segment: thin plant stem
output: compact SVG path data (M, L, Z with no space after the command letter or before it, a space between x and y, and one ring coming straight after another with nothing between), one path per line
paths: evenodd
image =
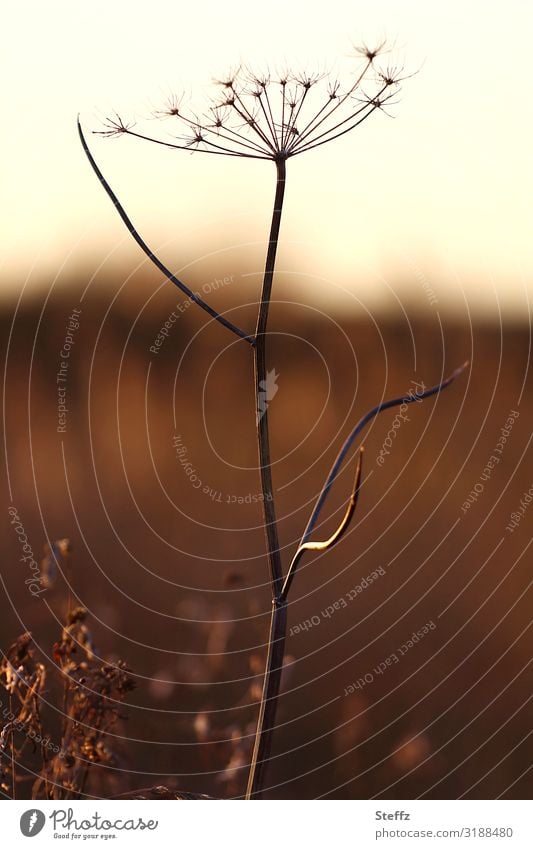
M264 389L267 376L266 357L267 337L266 333L286 181L286 162L283 156L276 159L277 180L267 255L254 345L256 407L257 415L257 433L264 519L272 592L272 610L267 657L259 715L246 795L247 799L261 795L265 770L271 748L283 660L287 617L286 604L279 599L283 582L283 573L278 538L273 489L269 439L268 410L260 408L260 399Z
M271 751L283 664L287 624L287 602L276 599L272 601L272 610L268 640L268 649L258 721L246 794L247 800L260 798L264 787L264 779Z
M254 346L256 407L257 415L257 433L259 452L259 460L263 499L263 505L271 580L274 598L278 596L282 586L282 567L279 549L273 492L268 425L268 409L260 410L260 400L265 390L265 382L267 378L266 358L267 336L266 332L280 227L286 178L286 165L284 157L276 160L277 176L276 189L265 269Z

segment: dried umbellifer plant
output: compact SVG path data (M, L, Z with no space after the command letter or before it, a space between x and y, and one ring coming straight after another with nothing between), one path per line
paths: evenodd
M329 493L362 430L370 420L384 410L437 394L447 387L464 368L459 368L450 376L418 395L407 394L379 404L360 419L346 439L327 477L288 569L284 571L279 547L271 467L268 409L264 402L265 389L268 385L267 358L267 326L287 177L288 160L324 145L352 132L374 113L385 110L393 101L405 76L400 68L380 65L384 44L372 49L365 46L356 51L356 67L347 86L331 75L311 75L288 72L281 74L256 74L243 67L217 82L218 92L202 116L189 113L178 98L170 100L158 116L175 121L180 133L163 138L141 132L117 114L108 120L100 135L131 137L179 150L194 151L208 155L238 157L250 160L269 160L274 164L276 183L266 258L255 333L245 331L217 312L168 269L139 234L96 162L78 120L80 139L89 162L133 238L155 266L191 300L250 348L255 367L256 423L265 530L272 596L272 610L262 694L246 795L247 799L261 797L265 784L265 771L269 760L283 663L289 593L299 564L306 551L326 551L339 540L349 524L355 509L361 481L362 449L358 452L354 484L343 520L335 533L326 541L316 542L311 539Z

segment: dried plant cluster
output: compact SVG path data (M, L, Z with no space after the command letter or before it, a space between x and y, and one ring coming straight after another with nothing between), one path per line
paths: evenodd
M52 646L50 656L43 658L30 633L21 635L4 654L0 669L0 797L66 800L87 796L179 800L212 798L176 788L174 778L167 779L168 786L159 785L125 790L124 775L128 773L129 759L120 731L127 718L123 705L136 686L135 676L122 661L104 662L99 657L85 607L70 609L72 593L71 543L67 538L44 544L44 556L40 562L41 582L59 598L66 594L68 610L60 637ZM254 705L261 699L263 662L259 653L248 658L248 684L233 712L222 720L212 716L209 695L201 704L192 721L193 737L199 745L201 767L216 773L219 795L230 798L240 795L243 773L250 760L256 722ZM198 629L197 644L203 663L198 660L183 673L189 681L214 679L223 672L224 654L236 627L225 604L211 610L199 600L195 609L188 603L188 614L201 619L212 615L214 620ZM241 586L244 579L240 572L229 570L226 576L226 586ZM257 612L256 603L249 600L246 613L251 619ZM286 657L286 676L290 674L291 657ZM62 577L67 578L68 591L64 591Z
M107 664L100 661L94 653L93 638L86 623L87 611L80 606L68 613L60 638L53 647L52 662L42 660L30 633L23 634L7 651L0 666L0 698L3 706L0 739L0 789L3 797L64 800L79 798L88 794L95 767L117 767L117 756L109 743L109 735L124 718L119 707L135 685L129 670L121 661ZM111 789L113 784L101 769L91 793L101 794L103 788ZM58 694L57 705L50 702L51 690Z

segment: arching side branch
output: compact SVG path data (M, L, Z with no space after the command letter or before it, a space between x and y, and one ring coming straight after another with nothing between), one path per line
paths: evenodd
M287 574L282 590L281 597L286 601L300 558L296 556L308 542L333 484L339 473L343 463L355 440L366 425L370 421L381 412L387 409L404 404L409 404L439 393L448 387L465 369L468 365L468 360L453 372L450 376L432 387L418 394L410 394L381 403L372 409L359 420L345 441L331 469L318 498L301 540L295 557Z
M77 124L80 140L88 160L92 168L115 207L123 222L133 238L153 264L164 274L166 278L176 286L195 303L209 314L213 318L233 333L253 346L255 342L254 337L249 335L217 312L172 273L153 252L139 234L107 181L100 170L88 146L78 118Z

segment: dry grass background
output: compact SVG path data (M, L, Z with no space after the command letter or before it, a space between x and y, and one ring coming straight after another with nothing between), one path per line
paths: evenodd
M530 796L531 661L530 514L512 535L504 527L532 482L530 441L532 410L528 327L494 326L441 317L430 306L415 311L409 325L401 314L373 319L363 314L334 320L292 304L272 306L270 359L280 378L270 409L275 478L281 539L287 564L310 510L309 498L317 491L349 426L381 398L406 392L414 376L429 385L469 357L472 369L441 397L413 406L382 469L375 462L396 411L379 418L365 439L365 481L354 525L339 546L322 558L306 561L297 577L288 628L317 615L380 565L387 573L336 614L288 640L289 657L268 784L274 797L414 797L426 792L432 798ZM242 794L246 778L247 743L239 738L253 729L270 605L259 504L226 504L192 488L176 458L172 441L177 429L200 479L215 491L240 496L258 493L250 352L215 325L203 330L189 348L190 339L206 323L192 308L181 316L156 357L148 349L178 297L166 286L138 318L152 278L141 275L111 305L122 279L101 279L85 299L68 378L69 414L63 454L57 423L55 376L67 318L87 283L82 274L44 301L23 301L11 337L6 382L6 444L13 498L36 554L47 539L71 538L74 603L88 608L93 635L102 658L125 658L138 685L126 700L129 719L120 726L114 793L159 783L217 796ZM31 631L39 647L49 653L65 613L66 593L62 577L37 601L25 589L18 545L9 523L2 523L3 614L0 621L0 645L4 651L22 631ZM344 696L344 688L389 656L416 630L432 619L438 627L389 670L355 695ZM501 459L476 504L464 515L460 508L479 478L512 408L521 412ZM351 467L334 489L326 532L334 528L350 486ZM90 793L110 792L104 766L91 778ZM0 316L4 355L13 311L5 309ZM242 327L250 324L250 314L236 309ZM215 307L234 296L218 292ZM58 728L58 715L51 713L51 728Z

